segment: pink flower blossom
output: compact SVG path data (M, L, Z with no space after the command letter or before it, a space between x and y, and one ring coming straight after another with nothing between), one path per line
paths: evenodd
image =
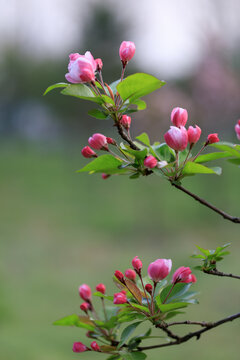
M120 46L119 50L119 54L120 58L123 63L126 63L132 59L135 53L135 44L133 42L129 41L123 41Z
M214 134L209 134L207 138L207 143L210 144L216 143L219 142L218 134L216 133L212 133Z
M150 168L155 168L157 166L158 162L156 158L154 156L150 155L146 157L144 161L144 166Z
M101 294L105 294L106 290L106 286L103 284L101 283L97 285L96 288L97 291L103 293Z
M92 350L97 351L101 351L100 347L97 343L96 341L93 341L90 346L91 346Z
M171 126L167 133L165 133L164 137L166 142L168 146L177 151L181 151L185 149L187 147L188 143L188 134L186 128L182 126L180 128L173 126Z
M129 279L134 281L136 277L136 272L132 269L127 269L125 272L125 277Z
M187 110L179 107L177 107L173 109L171 113L171 120L174 126L178 127L183 126L185 126L187 122L188 118L188 114Z
M195 144L199 139L201 135L201 131L200 126L199 128L196 124L195 128L191 126L190 125L187 131L188 133L188 142L191 144Z
M122 293L124 292L118 292L120 293L116 293L115 292L114 297L113 303L116 304L123 304L127 302L127 299L126 294Z
M107 139L105 135L98 133L94 133L88 140L89 145L93 147L91 148L97 149L95 150L107 149Z
M175 284L179 282L181 283L185 283L196 282L196 276L191 273L191 269L189 267L185 267L183 266L179 268L178 268L173 275L172 279L172 283Z
M126 115L123 115L120 121L120 124L127 130L131 129L130 128L131 122L131 117Z
M72 347L73 352L77 352L78 353L87 351L87 348L83 343L79 342L74 342L73 345L73 349Z
M82 155L86 158L98 157L97 156L97 155L89 146L85 146L81 151Z
M68 71L69 71L65 76L68 81L72 83L83 83L94 82L95 80L95 74L97 66L97 65L92 55L88 50L84 55L80 55L79 53L70 54L69 56L70 60L68 66Z
M132 265L136 272L139 273L141 271L142 267L142 263L140 259L139 260L138 256L135 256L132 261Z
M235 126L235 131L238 139L240 140L240 120L238 120L238 122Z
M171 259L157 259L157 260L151 263L150 264L148 267L148 274L151 279L155 282L158 282L166 277L169 273L171 271L172 263Z
M86 301L86 300L90 300L91 298L91 288L86 284L82 284L79 288L79 294L82 299Z

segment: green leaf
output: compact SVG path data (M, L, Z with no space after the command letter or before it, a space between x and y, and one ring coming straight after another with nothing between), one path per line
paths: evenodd
M195 245L204 255L209 256L210 255L210 251L207 249L201 248L200 246L196 245Z
M227 151L228 152L234 156L240 158L240 152L238 147L239 146L229 142L220 142L212 144L211 145L211 146L223 151Z
M125 360L145 360L147 356L145 353L137 351L132 351L134 352L122 353L121 354L122 358Z
M109 85L112 90L113 94L116 95L117 91L117 86L120 82L122 80L119 79L113 82Z
M120 341L118 345L118 348L122 347L123 343L124 345L125 343L130 336L134 331L142 322L140 321L138 322L134 322L136 323L131 324L124 329L121 335Z
M219 168L209 168L200 164L199 164L192 162L187 162L185 166L184 167L183 172L182 170L183 175L203 174L215 174L219 175Z
M142 150L135 150L131 149L128 145L124 145L124 147L122 149L129 154L133 155L137 160L141 160L143 161L147 155L147 148L145 148Z
M164 320L169 320L169 319L174 317L179 314L184 314L184 312L182 311L172 311L168 313L167 313L165 317L164 316Z
M236 165L240 165L240 158L234 158L232 159L228 159L227 161L231 163Z
M131 306L137 309L139 309L148 313L149 313L149 310L147 306L143 306L138 304L132 303L131 302Z
M104 155L100 156L89 163L81 169L76 172L101 173L114 174L128 172L128 170L126 169L119 169L119 166L121 166L122 162L110 154L106 154L108 155Z
M126 101L128 98L130 102L133 102L134 100L146 95L162 87L165 83L164 81L161 81L155 77L151 75L143 73L135 73L137 74L130 75L117 85L117 90L121 97L123 101Z
M46 89L43 95L45 96L45 95L54 89L59 88L64 88L68 86L70 84L66 83L60 82L62 83L57 83L50 86Z
M96 96L89 87L83 84L76 84L72 85L69 85L63 90L60 92L64 95L73 96L84 100L88 100L96 103L101 104L104 102L102 98L100 96Z
M68 326L72 326L81 327L87 329L91 331L94 331L95 329L94 323L87 317L79 317L78 315L74 314L69 316L68 316L54 322L53 325Z
M113 301L113 296L107 296L103 294L100 292L96 292L92 295L95 296L100 297L108 300Z
M93 117L99 119L106 119L108 118L108 114L106 114L106 113L102 111L97 109L93 109L93 110L88 111L88 114Z
M145 145L150 146L150 140L148 134L144 132L145 133L143 133L136 137L136 139L137 139L143 143Z
M166 304L170 303L173 300L177 298L179 299L182 296L187 293L187 292L191 286L191 283L186 284L184 283L179 283L174 286L174 287L166 302ZM161 301L163 303L168 294L172 287L172 285L170 285L163 289L160 295Z
M226 151L224 152L215 152L198 156L195 161L195 163L204 163L210 161L216 160L222 158L231 157L232 155L232 154Z
M158 302L158 306L161 312L164 313L174 310L181 309L179 308L184 308L188 306L188 303L184 302L180 302L176 303L164 304L159 304Z
M160 160L164 160L168 162L168 163L174 161L175 159L174 151L168 147L169 146L165 143L163 143L159 145L154 145L151 147L154 152L160 159Z
M136 105L138 110L142 110L146 109L147 106L145 101L144 101L140 99L136 99L132 101L131 100L130 104L135 105Z

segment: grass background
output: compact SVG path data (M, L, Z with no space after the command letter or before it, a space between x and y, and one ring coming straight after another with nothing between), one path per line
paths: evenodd
M150 177L138 180L130 180L125 176L112 177L105 181L101 180L99 175L76 174L75 170L79 169L85 162L80 155L80 148L68 144L65 149L40 146L17 142L13 144L2 144L0 150L1 175L0 180L1 218L0 282L1 286L0 307L1 324L0 329L1 358L5 360L61 360L78 358L91 359L105 356L93 353L75 354L71 351L73 341L89 342L84 337L85 331L77 328L55 327L51 325L53 321L66 315L79 312L80 299L78 295L78 286L85 281L93 287L100 282L105 283L110 294L116 291L111 279L115 269L124 270L130 266L131 260L136 254L143 260L145 272L149 263L160 257L173 258L173 270L182 265L195 266L198 262L189 257L195 250L195 245L212 248L231 241L231 253L221 265L222 270L239 273L239 225L228 222L156 177ZM190 306L186 316L180 315L177 319L216 320L239 311L239 293L236 280L216 278L195 272L198 278L195 290L199 291L200 305ZM193 340L180 346L148 352L149 358L184 359L189 355L197 359L237 359L239 320L205 334L200 341ZM201 176L185 180L186 187L233 214L239 215L239 168L225 163L223 176Z

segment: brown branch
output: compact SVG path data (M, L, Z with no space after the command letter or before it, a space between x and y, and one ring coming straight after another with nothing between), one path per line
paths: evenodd
M232 216L223 211L219 209L213 205L209 203L205 200L194 194L180 185L172 181L171 180L171 184L175 187L193 198L197 201L209 208L223 217L223 218L228 220L234 223L240 223L240 218Z
M120 121L115 121L115 124L118 130L119 135L128 143L133 150L140 150L129 137L125 134L121 125L119 122Z
M216 269L208 270L204 270L203 268L203 272L207 274L223 277L229 277L233 278L240 279L240 276L229 273L225 273L221 272Z
M160 344L151 346L139 347L138 348L139 351L141 351L153 349L170 346L177 345L179 345L189 340L194 337L198 340L203 333L208 331L219 326L223 324L234 320L238 318L240 318L240 312L236 314L232 315L220 320L216 322L208 323L205 324L203 329L193 332L188 333L184 336L180 337L175 341L171 341L167 343Z
M183 325L198 325L204 327L208 327L209 325L209 323L197 321L190 321L186 320L188 321L176 322L168 323L167 326L170 327L168 326Z

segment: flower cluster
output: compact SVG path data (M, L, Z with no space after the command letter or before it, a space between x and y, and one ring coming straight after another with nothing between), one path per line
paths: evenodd
M190 285L196 282L196 277L192 273L190 268L182 266L173 273L171 280L167 286L166 278L170 274L172 267L172 259L158 259L149 264L147 271L149 277L142 277L142 271L143 265L141 260L136 255L132 261L132 268L126 269L124 273L116 269L114 275L114 280L120 291L113 294L113 296L106 295L106 289L105 285L101 283L96 286L96 292L92 294L91 288L86 284L82 284L79 288L79 295L84 302L80 305L80 309L86 314L73 319L76 326L84 327L89 330L86 334L87 337L93 339L89 346L78 341L73 344L73 351L78 352L93 351L116 354L118 350L121 350L121 338L119 341L117 329L119 325L136 319L143 321L148 320L155 326L158 324L164 324L167 319L175 315L175 310L181 308L186 307L188 303L193 302L194 292L188 292ZM97 312L93 304L92 296L100 297L102 305L102 314ZM108 307L104 304L106 299L112 302L117 306L113 309ZM67 322L69 325L69 317L61 320ZM59 325L64 323L58 320ZM102 346L100 342L105 342ZM107 347L106 342L110 343Z

